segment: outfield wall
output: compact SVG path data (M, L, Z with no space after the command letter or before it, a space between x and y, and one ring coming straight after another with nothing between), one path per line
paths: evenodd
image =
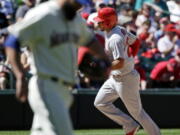
M180 111L179 107L180 99L180 89L173 90L167 89L158 89L150 90L145 91L141 91L141 97L144 108L159 126L163 128L180 128ZM74 102L71 108L71 117L73 122L74 128L78 129L83 128L118 128L119 126L107 118L102 114L93 106L93 102L97 91L93 90L89 90L74 90L73 92L74 98ZM0 130L29 129L31 125L33 113L29 107L28 103L23 104L18 102L15 98L14 93L15 95L15 90L8 90L4 91L0 91ZM118 99L115 103L116 106L120 108L124 111L127 112L125 108L120 99Z

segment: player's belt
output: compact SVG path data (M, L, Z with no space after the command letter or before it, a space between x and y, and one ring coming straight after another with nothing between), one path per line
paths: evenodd
M60 82L62 84L67 87L72 88L74 88L75 84L73 83L68 82L64 80L54 76L45 75L39 74L37 75L41 78L48 79L56 83Z
M123 74L113 75L111 76L115 79L116 79L120 78L129 74L130 73L134 71L134 70L131 71Z
M68 82L53 76L51 76L50 79L51 81L56 82L60 82L64 85L68 87L72 87L72 89L75 85L75 84Z

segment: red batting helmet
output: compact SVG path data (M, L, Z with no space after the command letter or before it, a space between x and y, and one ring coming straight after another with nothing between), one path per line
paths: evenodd
M103 8L98 11L98 16L93 19L97 22L103 22L104 26L104 27L109 28L111 28L116 25L117 21L117 16L116 12L114 8L106 7Z

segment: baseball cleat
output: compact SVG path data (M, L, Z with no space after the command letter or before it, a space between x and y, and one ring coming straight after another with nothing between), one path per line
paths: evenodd
M135 135L136 134L140 127L141 126L138 126L130 132L125 135Z

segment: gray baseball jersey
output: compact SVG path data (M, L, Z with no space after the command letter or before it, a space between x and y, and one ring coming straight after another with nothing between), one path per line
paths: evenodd
M76 49L77 45L84 45L88 43L92 38L92 33L89 31L81 17L78 14L73 21L66 21L61 10L54 0L40 5L36 8L30 10L22 21L16 24L9 27L9 31L14 35L20 38L22 45L29 45L33 53L34 62L37 69L37 74L47 75L51 76L55 76L69 82L73 82L73 83L77 80L74 76L74 70L77 66L76 57Z
M28 99L32 109L34 113L34 117L33 122L31 135L72 135L73 132L70 119L68 114L68 107L70 106L72 99L70 92L68 89L67 83L75 83L76 79L75 76L75 72L77 65L76 59L77 53L77 49L78 45L85 45L93 39L93 35L86 26L85 22L81 18L78 14L72 21L67 21L64 16L61 9L56 1L48 1L32 9L28 12L23 20L9 27L8 29L10 33L19 38L21 45L24 46L28 45L32 53L32 60L34 64L35 72L29 83L29 90Z

